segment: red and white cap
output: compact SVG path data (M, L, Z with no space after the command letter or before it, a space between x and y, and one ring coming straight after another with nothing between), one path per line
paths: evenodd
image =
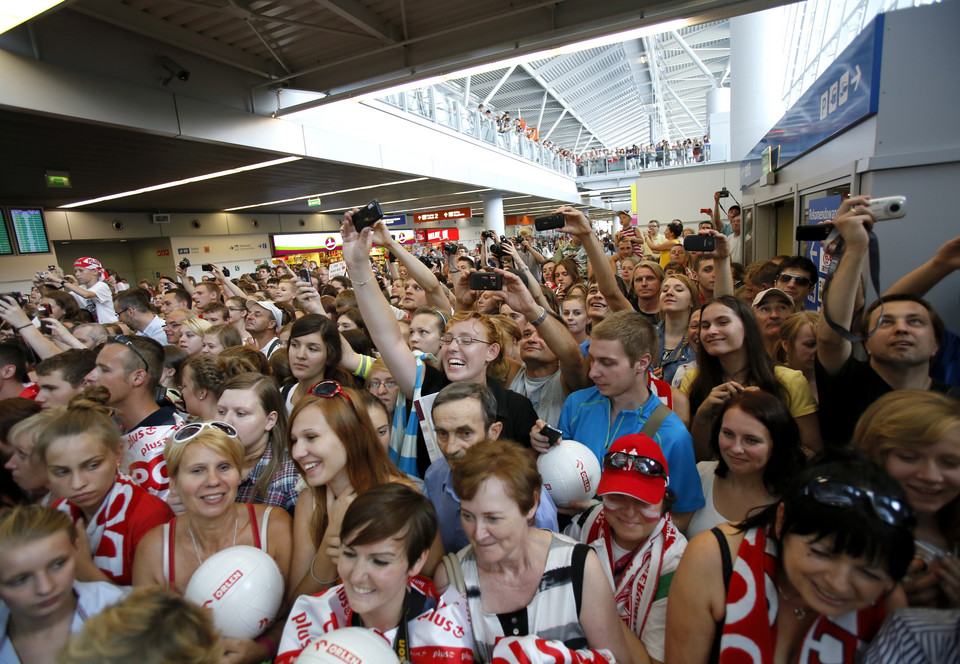
M74 269L82 268L83 269L98 270L100 278L106 278L106 272L99 260L91 257L82 257L75 260L73 265Z
M631 468L620 469L607 467L605 463L598 486L597 495L602 496L606 494L620 494L629 496L650 504L657 504L663 499L669 479L662 477L655 477L642 474ZM643 434L632 434L616 439L606 454L620 452L639 457L646 457L655 461L662 465L665 474L668 475L668 464L659 445L651 438Z

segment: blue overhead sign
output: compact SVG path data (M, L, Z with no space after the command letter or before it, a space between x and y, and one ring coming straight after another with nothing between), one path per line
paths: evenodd
M386 226L398 226L406 224L406 215L401 214L401 215L384 216L382 219Z
M880 68L884 15L879 13L848 46L740 163L741 189L758 181L762 173L762 153L769 148L779 147L779 166L783 166L865 118L877 112L880 87Z

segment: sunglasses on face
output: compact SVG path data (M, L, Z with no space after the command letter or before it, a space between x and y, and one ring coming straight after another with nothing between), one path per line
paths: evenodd
M629 454L625 452L612 452L606 454L603 458L603 467L606 469L627 470L631 470L646 477L663 478L669 486L669 480L665 469L661 463L653 458Z
M823 478L818 478L801 489L798 495L811 497L820 504L842 508L852 508L858 503L867 503L879 519L890 526L912 528L916 521L915 515L909 504L897 498Z
M788 284L792 281L798 286L805 287L811 284L811 279L806 277L787 274L782 274L777 276L777 281L779 282Z
M237 430L231 425L225 422L219 421L202 422L186 424L182 426L173 433L173 441L178 444L185 443L198 435L205 429L210 428L221 431L230 437L236 438L238 434Z

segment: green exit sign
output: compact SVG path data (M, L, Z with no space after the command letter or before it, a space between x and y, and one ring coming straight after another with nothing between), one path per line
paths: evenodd
M72 186L69 173L63 172L47 171L45 174L46 187L51 188L71 188Z
M308 199L308 206L314 207L316 206L320 206L321 202L321 198L319 197L313 197Z

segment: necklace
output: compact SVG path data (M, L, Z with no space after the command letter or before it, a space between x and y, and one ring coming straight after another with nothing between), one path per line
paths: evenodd
M803 620L806 616L806 610L801 607L791 606L794 615L797 620ZM778 586L777 588L778 592L788 606L791 604L791 600L786 595Z
M188 528L196 555L200 564L204 562L200 554L196 539L189 520L188 518ZM239 516L237 513L235 523L235 529L233 546L236 546L238 533Z

